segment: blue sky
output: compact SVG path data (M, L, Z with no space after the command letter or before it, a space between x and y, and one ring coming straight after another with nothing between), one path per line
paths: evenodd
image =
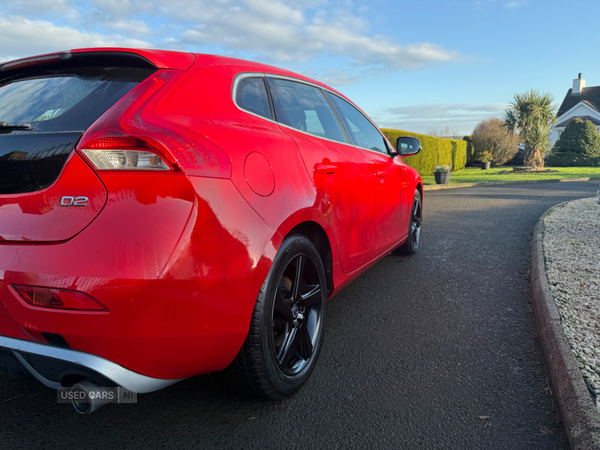
M228 55L267 63L295 71L324 82L344 93L370 115L379 126L423 133L447 127L458 134L470 134L478 122L489 117L500 117L515 93L535 89L553 94L558 106L580 71L589 86L600 85L600 59L595 56L594 37L598 35L600 2L582 1L576 5L558 1L508 0L449 1L427 0L387 1L306 0L302 1L272 0L1 0L0 5L0 61L73 48L104 46L121 46L181 50Z

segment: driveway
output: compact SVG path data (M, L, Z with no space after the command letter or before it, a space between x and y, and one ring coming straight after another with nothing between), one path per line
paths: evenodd
M536 221L547 208L563 201L595 195L598 182L494 186L426 192L421 252L411 257L388 256L333 299L328 306L325 341L320 360L309 382L295 397L281 402L258 401L233 394L220 375L200 376L158 392L139 396L137 405L108 405L87 418L75 414L70 406L56 404L56 393L35 382L13 382L0 374L0 447L7 449L63 448L350 448L436 448L553 449L567 446L548 379L529 301L527 269L531 235Z

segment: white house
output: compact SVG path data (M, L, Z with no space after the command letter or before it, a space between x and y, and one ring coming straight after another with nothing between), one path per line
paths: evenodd
M571 120L575 118L579 118L583 120L590 120L600 132L600 86L592 87L585 87L586 81L581 78L581 72L577 79L573 80L573 88L568 91L557 113L557 123L552 128L550 135L550 141L553 145Z

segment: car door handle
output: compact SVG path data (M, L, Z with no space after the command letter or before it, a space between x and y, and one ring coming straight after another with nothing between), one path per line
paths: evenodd
M314 169L315 167L315 172L322 174L334 174L338 172L339 168L335 165L319 163L316 163Z
M377 177L380 178L384 178L386 177L388 173L385 171L377 171L376 174Z

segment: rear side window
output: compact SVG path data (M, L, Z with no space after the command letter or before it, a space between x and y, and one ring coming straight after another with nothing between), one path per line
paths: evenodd
M271 109L264 78L262 77L249 77L247 78L243 78L237 85L235 97L237 103L239 107L248 111L272 120Z
M344 117L356 142L359 147L376 151L382 153L387 154L387 146L384 138L375 126L361 112L348 102L335 95L330 95L330 98L334 101Z
M321 137L341 142L348 143L340 124L329 103L319 88L302 83L279 79L273 80L279 102L275 102L276 112L278 121L299 130Z
M17 77L0 79L0 122L11 124L31 124L31 130L17 130L0 126L0 194L29 193L47 188L57 179L65 163L82 133L105 112L142 81L153 73L154 69L93 67L95 68L76 68L33 71Z

